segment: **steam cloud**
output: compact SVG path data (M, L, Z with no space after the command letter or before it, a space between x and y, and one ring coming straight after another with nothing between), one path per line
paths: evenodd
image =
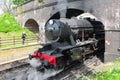
M48 77L49 79L49 77L54 75L58 73L60 71L50 70L46 70L45 73L42 73L38 71L34 71L30 72L30 74L28 76L28 80L47 80Z
M32 58L32 60L30 60L30 65L35 68L40 66L41 64L41 62L40 61L35 59L36 58Z
M27 74L28 74L27 79L28 80L45 80L51 76L52 76L60 72L62 70L54 70L52 69L48 70L46 69L44 73L42 73L36 70L35 68L41 65L41 62L40 61L33 58L34 59L30 60L30 63L33 68L32 70L29 70Z
M60 18L66 18L66 16L68 4L67 0L57 0L58 4L57 5L57 9L59 9L60 13ZM60 11L63 9L64 9L64 11ZM61 7L62 7L62 8L61 9Z

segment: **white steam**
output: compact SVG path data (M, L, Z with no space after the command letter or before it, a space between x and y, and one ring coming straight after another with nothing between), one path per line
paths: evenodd
M28 76L27 80L46 80L50 77L55 75L61 71L60 69L59 71L53 70L47 70L43 73L42 73L38 71L34 70L29 72L30 74Z
M46 68L44 73L40 73L42 72L36 70L36 68L40 66L41 64L41 62L40 61L35 59L34 57L31 61L30 59L30 63L33 68L32 70L29 70L27 74L28 74L27 79L28 80L45 80L50 77L54 75L55 75L61 71L63 70L57 70L49 69L48 71Z
M60 18L66 18L67 8L68 8L68 4L67 0L57 0L58 4L57 3L57 8L60 12L61 10L60 14ZM61 11L62 9L63 11ZM65 10L63 10L63 9L64 9Z
M21 72L23 73L19 73L16 77L15 80L26 80L28 75L26 72ZM11 80L12 80L12 79L11 78ZM14 80L14 79L13 78L13 80Z
M32 60L30 60L30 65L35 68L40 66L41 64L41 62L40 61L35 59L36 58L32 58Z

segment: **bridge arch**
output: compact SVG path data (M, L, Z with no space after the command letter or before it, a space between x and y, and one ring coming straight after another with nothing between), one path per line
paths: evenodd
M39 24L38 24L36 20L35 22L35 20L31 18L32 19L29 19L26 21L24 26L26 26L24 27L35 33L39 33Z
M64 14L67 16L64 18L68 18L75 17L83 13L84 13L84 11L79 9L71 8L67 8L69 9L63 9L57 12L51 16L48 20L53 19L60 19L61 17L61 13L67 12Z

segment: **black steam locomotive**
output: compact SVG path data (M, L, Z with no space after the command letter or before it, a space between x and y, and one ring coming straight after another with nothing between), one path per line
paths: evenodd
M87 57L85 56L91 54L96 54L98 57L103 58L104 58L104 39L105 41L104 34L104 28L103 24L99 21L94 20L89 18L83 19L78 20L77 18L65 19L67 18L62 18L58 20L57 19L53 19L48 21L45 26L45 32L47 43L45 44L41 44L44 46L38 50L32 55L29 56L30 59L34 58L42 63L41 64L38 68L37 66L37 70L42 71L44 71L44 69L61 69L67 66L72 63L72 62L77 60L78 61L83 62L83 58Z

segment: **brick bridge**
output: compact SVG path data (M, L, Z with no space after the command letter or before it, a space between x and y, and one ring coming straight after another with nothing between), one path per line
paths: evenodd
M120 56L120 52L116 49L120 48L120 31L119 33L120 27L120 5L119 0L44 0L44 2L39 4L37 0L32 0L22 5L15 8L15 13L14 13L17 20L20 24L20 25L36 32L39 32L40 36L41 39L44 40L44 26L46 21L53 18L58 19L61 17L65 17L70 18L74 16L76 16L82 13L86 13L86 12L91 14L95 16L98 20L102 21L105 26L105 30L109 30L111 31L107 31L106 34L105 38L110 42L110 45L105 45L106 49L105 58L107 54L106 62L108 60L110 61L115 58Z

